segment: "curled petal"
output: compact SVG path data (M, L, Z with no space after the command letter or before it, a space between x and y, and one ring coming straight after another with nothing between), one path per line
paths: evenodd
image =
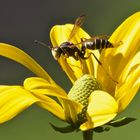
M53 85L49 83L44 79L36 77L30 77L32 78L27 78L24 82L24 86L26 90L28 90L34 95L41 100L40 101L38 104L39 105L44 108L46 109L57 117L61 119L62 120L68 121L68 122L72 121L74 124L77 120L77 114L82 110L82 106L79 104L75 102L68 99L67 95L64 90L59 87L60 86ZM48 96L52 96L58 98L60 104L58 103L53 99Z
M51 84L46 80L42 78L36 77L31 77L29 78L28 78L24 80L24 84L23 84L25 89L26 89L30 91L37 90L41 89L42 93L47 94L45 95L56 96L62 96L66 97L67 95L66 93L60 86Z
M134 97L139 89L140 85L140 65L136 66L133 70L132 69L130 74L129 72L129 74L122 85L118 87L117 88L115 95L115 97L119 105L119 112L125 109Z
M58 104L60 103L58 103L53 99L47 96L53 96L59 98L61 97L66 98L66 93L58 86L50 84L48 81L42 78L36 77L31 77L26 79L25 78L24 85L23 83L25 89L32 93L35 96L40 99L40 102L38 103L37 104L41 107L47 110L57 117L61 119L62 120L66 120L64 112L64 110L61 105Z
M130 58L134 56L136 52L137 53L140 49L140 36L139 38L140 34L140 12L138 12L134 14L126 19L115 31L112 35L110 39L110 41L114 44L116 44L120 42L120 40L122 45L121 47L117 47L117 50L116 50L111 53L117 54L119 53L123 54L123 56Z
M0 43L0 55L6 57L15 61L21 64L26 67L38 76L46 79L48 82L52 83L56 84L55 83L43 68L32 58L27 54L21 50L17 48L14 46L8 44L2 43Z
M117 94L119 95L121 91L123 93L122 97L121 95L119 99L117 99L119 107L119 112L123 111L128 105L132 100L136 94L139 89L139 85L134 86L129 89L129 90L125 88L127 87L125 84L126 87L121 87L118 92ZM140 83L140 78L139 81Z
M140 52L138 52L128 63L125 67L121 74L119 79L119 83L116 88L115 97L118 102L118 103L120 107L119 106L119 111L120 111L124 110L131 101L136 94L139 88L140 84Z
M126 81L124 80L128 79L128 76L131 76L132 71L137 69L140 65L140 52L138 52L126 65L121 74L119 78L119 85L121 85ZM137 72L139 72L138 69ZM139 79L139 76L138 77Z
M11 119L14 117L22 111L27 108L34 103L39 101L39 99L34 96L24 89L23 87L19 86L0 86L0 123L2 123Z
M83 131L90 130L88 129L93 129L94 127L94 122L93 124L92 119L87 113L87 121L80 126L80 129Z
M94 128L98 126L100 126L110 121L111 120L117 115L118 111L118 105L114 98L109 94L106 92L102 91L98 90L100 91L94 91L90 96L89 100L89 104L87 110L88 113L91 118L94 125Z
M65 115L67 122L76 124L77 120L78 122L78 117L77 116L82 110L83 106L80 104L74 101L67 99L61 98L61 100L60 101L63 106L65 114Z
M117 58L117 62L119 62L119 65L117 65L117 74L119 78L119 75L124 68L127 63L134 57L136 53L140 51L140 36L139 38L140 34L140 12L138 12L128 18L124 23L121 23L123 24L119 27L121 31L122 30L125 30L125 33L122 35L120 34L119 36L123 36L120 38L122 42L122 45L116 49L114 53L117 54L122 54L122 58L121 56L118 60ZM115 36L115 32L112 36L112 37Z
M38 104L39 106L44 108L50 112L55 116L70 123L74 123L76 122L78 118L77 119L77 114L81 112L82 108L82 105L73 101L68 99L67 97L60 95L56 93L56 94L49 93L47 94L48 91L43 89L33 89L35 90L31 90L32 94L34 95L41 100ZM53 99L46 95L51 95L58 98L59 102L59 103L57 102Z
M38 92L38 90L32 91L32 94L39 99L40 99L40 102L37 103L39 106L45 109L51 113L58 118L62 120L66 121L66 119L65 115L64 110L61 105L58 104L60 103L58 103L53 99L43 94L40 93L42 93L41 88Z
M139 50L140 52L140 12L137 12L125 20L114 32L111 36L109 40L114 46L114 48L112 49L106 49L105 48L104 53L101 54L100 60L108 72L114 80L118 81L120 75L124 68L127 64L135 55ZM103 85L105 85L105 89L114 96L116 84L104 73L103 69L99 68L99 69L98 73ZM101 79L100 75L105 75L103 79ZM106 84L109 83L111 84Z

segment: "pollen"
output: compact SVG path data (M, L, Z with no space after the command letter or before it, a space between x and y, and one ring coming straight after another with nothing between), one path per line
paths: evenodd
M83 76L76 81L71 89L68 94L68 98L82 104L84 106L82 111L80 111L82 112L78 114L79 122L80 124L86 121L87 120L86 118L86 114L88 103L88 99L91 94L94 90L97 90L102 89L100 83L92 76L87 74Z

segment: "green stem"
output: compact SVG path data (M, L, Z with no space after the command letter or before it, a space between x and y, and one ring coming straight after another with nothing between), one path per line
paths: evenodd
M86 130L88 131L83 131L83 140L93 140L93 130Z

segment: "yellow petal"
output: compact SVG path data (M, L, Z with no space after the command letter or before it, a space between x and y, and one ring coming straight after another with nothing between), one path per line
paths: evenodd
M100 58L100 62L101 62L103 67L99 66L98 65L97 74L97 79L101 84L102 85L103 85L105 91L106 91L112 95L113 97L115 93L115 90L117 84L118 80L118 79L120 75L120 73L118 73L118 67L120 63L119 60L121 59L119 58L123 56L119 54L115 56L113 56L109 55L108 50L114 50L112 49L106 49L106 50L102 52Z
M114 118L117 114L118 110L118 105L114 98L106 92L102 91L94 91L91 95L89 99L89 104L87 110L88 113L91 118L94 125L94 127L100 126L108 122Z
M49 97L45 95L53 96L58 98L61 97L65 97L66 99L67 95L59 86L58 86L51 84L46 80L38 77L32 77L25 79L24 84L23 84L25 89L32 93L34 95L41 100L40 101L38 104L40 107L44 108L50 112L54 115L62 120L66 120L64 112L64 110L55 100L50 98L51 97Z
M55 84L51 84L46 80L42 78L36 77L31 77L26 79L25 78L24 85L23 83L25 89L30 90L28 91L33 91L34 89L34 92L37 88L38 92L40 88L43 95L44 94L54 96L62 96L67 97L67 95L65 91L59 86Z
M126 65L120 76L119 80L119 84L117 85L116 90L115 97L118 102L118 103L120 107L119 106L119 111L121 111L125 109L131 101L136 94L139 88L140 84L140 52L138 52Z
M140 36L139 38L140 34L140 12L138 12L134 14L126 19L115 31L112 35L110 39L110 41L114 43L115 44L120 42L120 41L122 42L122 46L117 48L114 53L116 54L121 53L123 54L123 56L130 58L134 56L136 52L138 52L140 49Z
M134 69L135 71L137 67L140 66L140 52L139 52L129 61L128 62L124 68L121 74L120 73L119 81L117 82L119 82L118 86L123 84L128 77L128 76L132 74L130 74ZM139 76L138 77L139 79Z
M134 86L129 89L125 88L127 87L125 84L126 87L123 87L120 89L119 90L117 93L119 97L121 91L123 94L124 95L120 96L119 100L118 98L119 112L120 112L124 110L129 104L134 97L138 91L140 86L138 85ZM124 90L124 94L123 92Z
M132 70L133 69L126 78L123 84L118 87L117 87L115 95L115 97L119 105L119 111L121 111L125 109L134 97L138 91L138 90L140 86L140 65L139 65L135 67L134 66L134 70L132 66Z
M65 120L66 122L66 118L65 115L64 110L61 105L58 104L60 103L58 103L53 99L43 94L40 93L42 93L41 90L40 88L40 90L36 90L34 91L33 89L32 94L38 98L39 100L40 98L40 102L37 103L39 106L45 109L51 113L58 118L62 120Z
M38 104L39 105L44 108L46 109L57 117L68 122L73 122L74 124L77 120L77 118L78 120L77 115L80 111L81 113L82 107L83 106L71 100L64 96L60 95L56 92L57 93L52 92L48 93L49 90L41 89L35 89L31 90L31 91L33 95L34 95L41 100ZM58 98L59 102L59 103L47 96L45 95L50 95Z
M71 121L74 123L76 122L78 118L77 119L77 115L82 109L82 105L79 104L67 98L67 97L60 94L58 93L60 92L55 92L54 90L46 89L33 89L29 91L33 92L31 93L41 100L41 101L37 104L44 108L46 109L57 117L68 122L72 122ZM57 102L53 99L47 96L50 96L48 95L52 96L57 97L59 102L59 103Z
M61 44L62 43L68 41L69 36L72 30L73 26L72 24L67 24L63 25L57 25L52 28L50 32L51 41L53 46L60 46ZM79 28L79 29L76 33L74 37L72 37L72 39L70 41L75 44L79 43L80 41L81 43L81 38L90 38L90 37L83 29Z
M44 79L36 77L31 77L33 78L27 78L24 82L24 86L26 90L28 90L34 95L41 100L38 104L39 105L44 108L46 109L57 117L63 120L70 121L68 122L73 121L75 123L77 120L77 114L81 111L82 107L77 103L68 99L67 96L67 95L64 90L60 88L61 87L49 83ZM52 96L57 97L61 105L54 100L47 96Z
M107 49L103 51L105 52L101 54L100 60L106 69L107 72L109 73L113 80L119 81L118 80L120 76L120 75L124 68L127 64L140 49L140 12L137 12L125 20L115 31L111 36L109 40L109 41L113 43L114 47L113 49ZM98 72L100 79L101 82L104 86L106 91L107 91L113 95L114 96L116 84L110 79L104 71L104 70L100 68L98 71ZM100 75L104 75L103 79ZM111 84L106 84L109 83Z
M66 73L72 82L73 82L84 74L94 74L94 65L92 57L86 60L76 60L73 58L72 57L66 58L63 56L61 56L58 61L62 68ZM68 24L64 25L57 25L52 28L50 34L51 40L54 47L59 46L60 46L61 43L68 41L69 36L72 30L73 26L72 24ZM71 42L74 44L80 43L81 42L81 38L90 38L90 37L85 31L80 28L73 37L70 41ZM81 47L79 46L78 46L76 47Z
M50 82L50 83L54 83L54 82L43 68L32 58L27 54L21 50L11 45L6 44L2 43L0 43L0 55L6 57L15 61L25 66L26 67L38 76L44 78Z
M93 124L92 119L87 113L87 121L81 125L80 124L80 128L83 132L84 131L94 128L94 122Z
M23 88L24 87L18 86L0 86L0 123L2 123L11 119L21 112L22 111L34 103L39 101L39 99L38 99Z
M115 31L111 37L112 38L114 38L111 40L114 40L118 38L119 37L120 41L122 41L122 45L116 49L114 49L114 54L112 55L118 55L120 53L122 56L118 58L117 59L117 64L116 62L117 67L117 71L116 73L118 78L119 76L119 75L129 60L131 60L138 51L140 51L140 12L138 12L136 13L128 18L128 19L124 21L121 26L117 28L119 29ZM117 36L118 35L115 35L116 32L120 32L121 33ZM113 65L115 70L116 66ZM125 29L125 33L123 32ZM119 41L118 39L117 41ZM121 32L122 31L122 34Z
M71 123L75 123L74 124L78 121L78 117L77 116L82 110L83 106L80 104L74 101L67 99L61 98L61 103L63 106L65 113L65 115L67 122Z

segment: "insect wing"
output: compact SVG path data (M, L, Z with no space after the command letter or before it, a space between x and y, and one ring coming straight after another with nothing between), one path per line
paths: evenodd
M69 36L68 41L70 41L75 35L83 23L85 19L86 16L84 14L80 16L76 19L76 20L74 24L74 26Z

